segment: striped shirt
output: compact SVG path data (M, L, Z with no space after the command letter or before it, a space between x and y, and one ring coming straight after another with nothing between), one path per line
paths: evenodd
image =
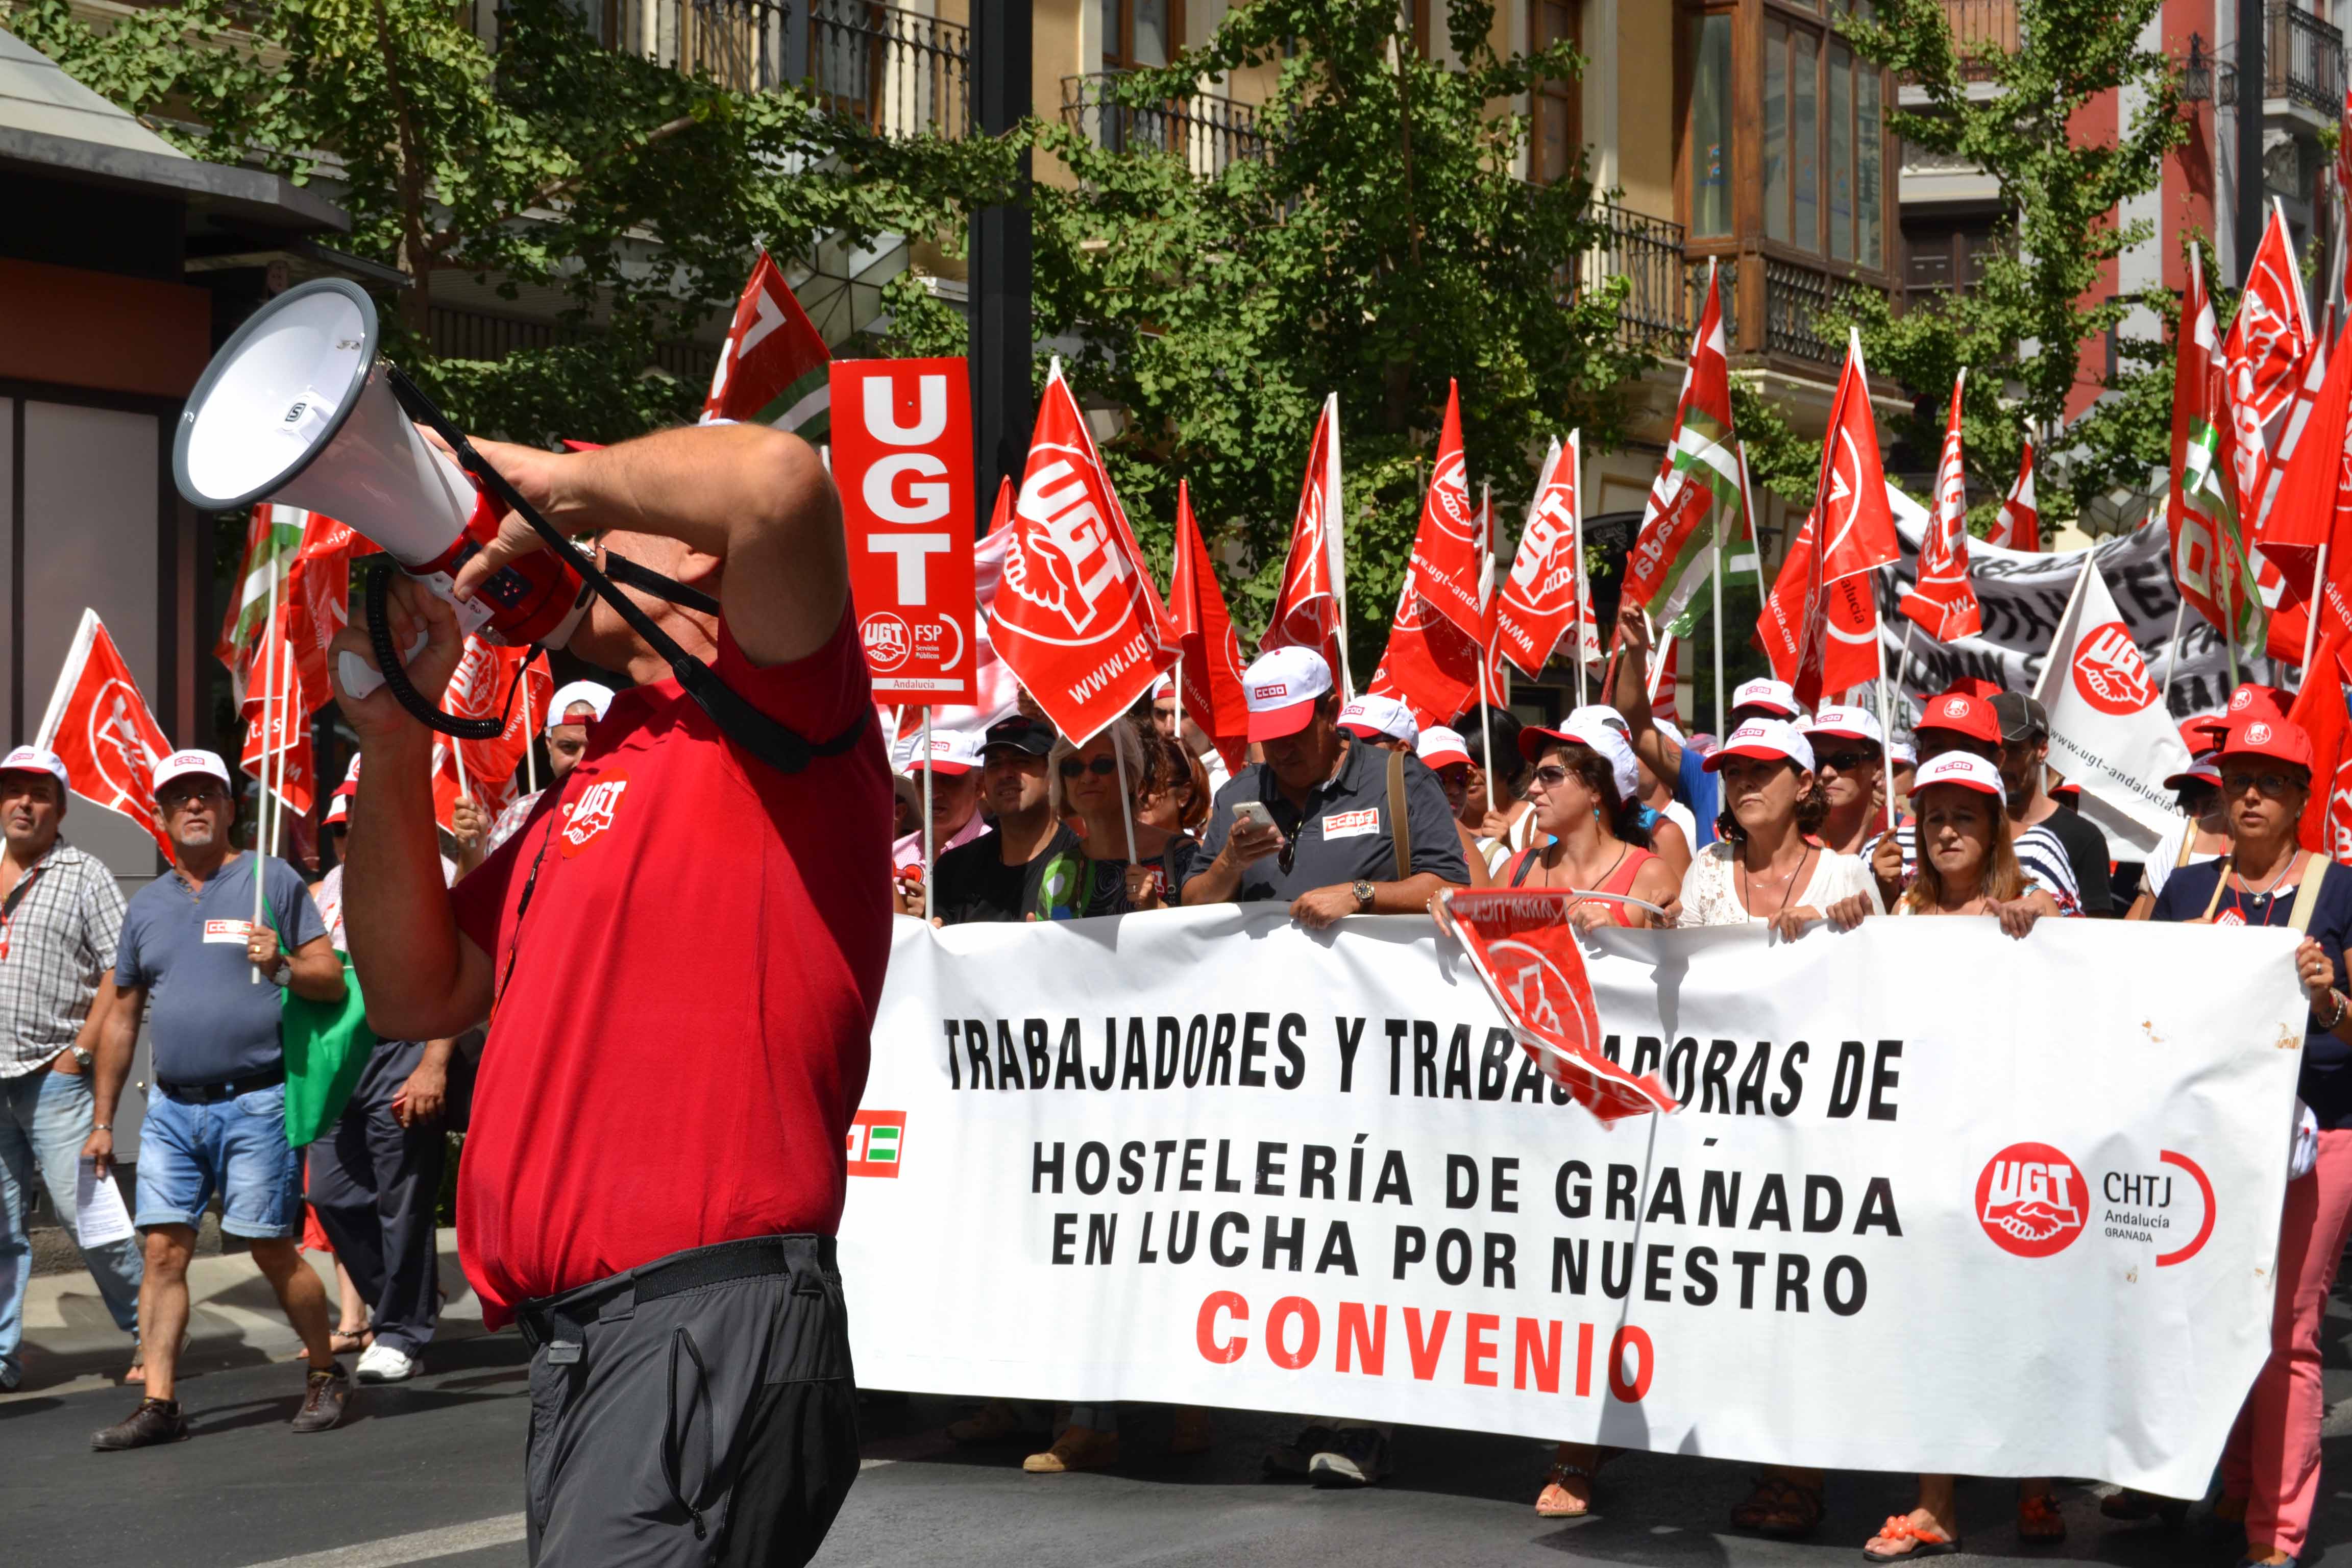
M0 1023L5 1023L6 1039L0 1046L0 1079L22 1077L40 1069L78 1039L100 984L114 963L126 905L112 873L100 860L58 839L12 890L13 904L0 942Z
M2050 894L2064 915L2073 916L2081 913L2081 897L2065 848L2056 836L2039 824L2018 834L2011 840L2029 890L2039 889ZM1902 852L1903 879L1906 887L1916 874L1916 826L1907 822L1895 830Z

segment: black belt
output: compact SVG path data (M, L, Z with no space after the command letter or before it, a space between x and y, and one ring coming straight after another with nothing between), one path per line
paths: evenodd
M568 1363L579 1360L581 1332L607 1309L618 1310L702 1288L747 1279L791 1274L813 1263L822 1271L837 1269L836 1242L832 1236L794 1235L757 1237L687 1250L637 1268L562 1292L525 1301L516 1313L516 1324L533 1352L546 1345L551 1363Z
M277 1066L235 1080L210 1084L184 1084L156 1079L155 1088L167 1098L182 1103L214 1103L282 1084L287 1079L283 1061Z

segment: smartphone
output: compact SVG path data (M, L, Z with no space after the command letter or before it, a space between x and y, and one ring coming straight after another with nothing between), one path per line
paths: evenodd
M1234 806L1234 815L1237 826L1245 825L1259 828L1274 827L1275 824L1266 805L1257 801L1241 801Z

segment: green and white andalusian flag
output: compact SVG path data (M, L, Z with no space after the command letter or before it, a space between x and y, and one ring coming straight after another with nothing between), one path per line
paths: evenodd
M1672 442L1659 468L1626 569L1624 596L1646 608L1677 636L1687 635L1698 614L1697 593L1709 578L1722 544L1745 538L1740 468L1735 442L1718 279L1711 262L1706 295L1691 348Z
M2173 571L2183 596L2208 622L2240 647L2263 639L2263 609L2242 529L2231 450L2227 375L2199 250L2192 245L2190 274L2178 334L2168 503Z
M264 502L252 507L241 567L215 649L216 656L230 671L237 700L241 701L246 678L267 620L273 581L282 600L285 578L299 549L310 513L298 509Z
M829 348L803 310L780 268L763 250L740 297L706 399L702 422L722 419L772 424L814 443L824 442L829 429Z

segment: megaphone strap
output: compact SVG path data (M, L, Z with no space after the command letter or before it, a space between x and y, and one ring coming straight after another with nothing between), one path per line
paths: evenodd
M864 708L850 726L834 738L814 743L750 703L720 680L708 664L685 650L635 604L608 574L585 558L482 457L396 364L387 364L386 383L406 412L442 437L459 461L540 535L548 548L566 552L584 581L671 669L684 692L708 713L724 735L757 759L788 774L804 770L814 759L845 753L862 739L872 714ZM710 597L633 563L624 563L636 585L713 615L720 608ZM419 720L445 731L467 721L454 720L425 704L422 712L401 693L404 683L394 683L394 695Z
M721 615L719 601L710 595L633 562L606 548L604 552L604 574L617 584L638 587L683 606L715 616Z

